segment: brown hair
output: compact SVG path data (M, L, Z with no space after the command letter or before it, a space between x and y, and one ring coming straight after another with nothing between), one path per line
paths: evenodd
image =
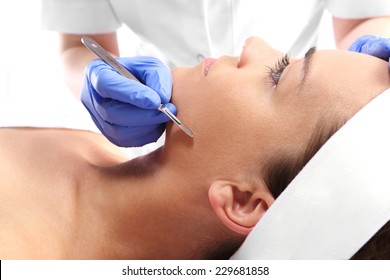
M352 256L352 260L390 260L390 220L356 253Z
M287 155L284 153L280 153L267 163L265 165L265 172L264 181L275 199L281 194L295 177L318 151L328 140L345 122L338 122L329 127L323 119L317 123L316 127L303 151L299 156L293 155Z

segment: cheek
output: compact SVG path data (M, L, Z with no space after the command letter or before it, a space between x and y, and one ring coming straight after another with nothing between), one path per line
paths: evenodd
M259 89L255 93L254 89L248 86L243 86L238 83L230 83L226 80L223 86L209 86L210 95L205 97L201 106L197 111L201 112L197 117L196 125L194 127L197 131L199 137L202 137L202 141L208 145L214 150L221 150L221 154L228 152L234 155L245 158L246 153L253 150L253 145L257 146L261 140L261 135L266 134L265 127L269 122L265 119L272 115L266 112L268 110L262 100L258 95Z
M197 72L190 69L179 69L173 72L173 77L174 81L172 102L177 106L178 112L178 118L184 122L194 133L194 141L199 144L209 145L213 149L226 148L232 151L247 147L254 142L253 139L257 139L267 131L263 128L270 121L266 118L272 118L272 114L269 113L270 106L267 102L268 98L261 85L257 82L259 79L254 80L245 75L241 77L229 75L231 73L224 73L224 75L212 76L205 78L197 76Z
M247 97L243 95L243 91L238 84L228 79L221 78L211 82L202 84L198 87L199 91L198 95L194 99L192 103L188 105L197 115L197 124L208 133L212 130L218 129L220 134L231 128L240 129L241 120L245 115L248 108L245 108L247 104Z
M192 93L194 89L194 84L196 84L196 81L194 81L194 75L191 75L192 69L188 68L177 68L172 71L172 76L173 82L171 102L175 104L177 107L181 107L182 101L192 97L190 96L194 94Z

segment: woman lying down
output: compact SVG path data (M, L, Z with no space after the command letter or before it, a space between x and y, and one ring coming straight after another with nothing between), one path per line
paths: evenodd
M151 153L129 161L118 149L101 135L90 132L64 129L4 128L0 129L0 198L0 259L192 259L229 258L236 250L289 183L332 134L364 106L390 86L388 65L385 61L366 55L340 51L321 51L309 50L304 59L290 59L257 38L249 38L240 57L225 57L189 68L179 68L173 71L173 89L172 102L178 107L178 115L194 132L193 140L171 123L167 125L165 146ZM367 255L360 252L361 259Z

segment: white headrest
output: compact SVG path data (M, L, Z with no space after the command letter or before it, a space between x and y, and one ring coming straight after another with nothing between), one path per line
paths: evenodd
M296 177L270 208L239 249L231 259L350 259L390 218L390 88L369 103L347 122L339 131L335 133Z

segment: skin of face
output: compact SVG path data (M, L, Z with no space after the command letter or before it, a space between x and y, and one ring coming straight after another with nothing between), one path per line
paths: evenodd
M235 174L239 166L255 173L261 172L261 163L271 158L276 153L299 153L304 148L315 128L321 122L330 123L340 118L349 118L378 94L389 87L389 79L388 66L386 62L370 56L344 51L329 50L325 51L316 51L311 58L304 82L302 81L305 64L303 59L290 58L290 64L284 69L276 86L271 81L269 74L269 67L273 67L284 55L259 38L251 37L246 41L240 57L231 57L223 56L216 60L207 59L193 68L178 68L173 71L173 89L172 102L178 107L178 118L194 131L194 139L189 139L175 127L167 125L167 146L172 141L177 152L181 146L190 151L185 157L194 162L199 162L199 168L206 166L215 173L226 171ZM204 160L206 154L213 156L207 156L209 164Z

